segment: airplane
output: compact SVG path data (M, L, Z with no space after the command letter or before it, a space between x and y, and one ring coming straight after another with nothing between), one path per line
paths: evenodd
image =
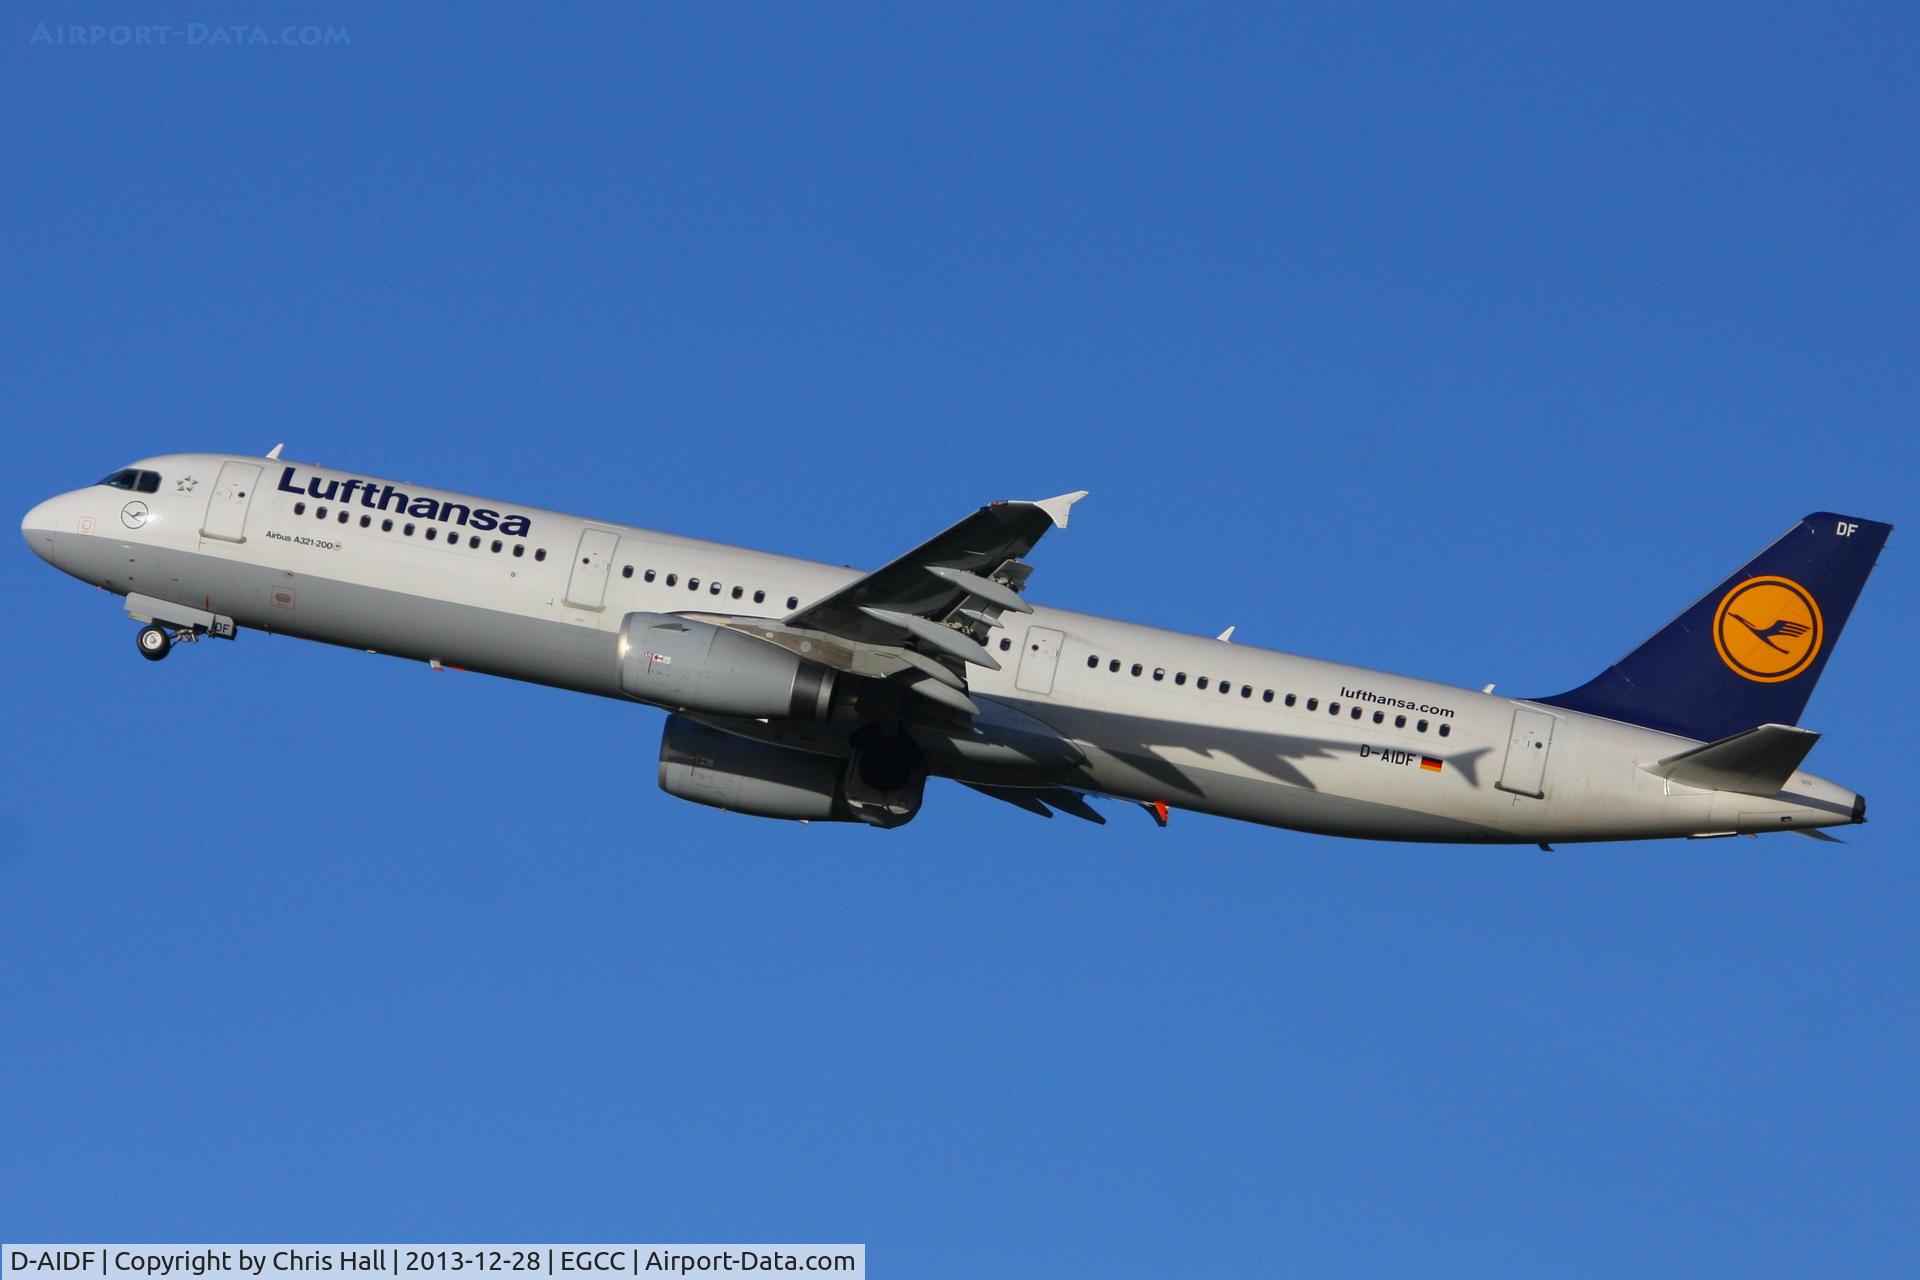
M1234 643L1038 605L1026 598L1033 550L1086 493L988 504L870 573L282 459L279 445L263 457L185 452L145 459L33 507L21 524L29 548L62 572L122 596L144 657L254 629L663 708L658 782L671 797L765 818L899 827L919 814L929 777L951 779L1037 816L1106 820L1091 800L1132 802L1163 826L1174 808L1337 837L1452 843L1553 843L1790 832L1831 840L1824 829L1864 822L1864 798L1799 768L1820 735L1796 724L1891 529L1889 524L1824 511L1808 516L1629 654L1587 682L1555 696L1515 698Z

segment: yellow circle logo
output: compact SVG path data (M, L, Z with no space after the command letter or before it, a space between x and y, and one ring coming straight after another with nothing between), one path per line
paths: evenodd
M1768 683L1786 681L1804 672L1820 651L1824 633L1820 609L1811 594L1799 584L1783 577L1763 576L1745 580L1730 590L1720 603L1714 619L1714 638L1717 652L1730 668L1749 680Z

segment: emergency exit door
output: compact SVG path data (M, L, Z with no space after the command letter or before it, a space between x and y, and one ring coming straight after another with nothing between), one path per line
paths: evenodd
M1544 781L1555 717L1544 712L1528 708L1516 708L1512 722L1509 745L1501 778L1496 785L1500 788L1516 794L1537 797L1544 796Z
M203 537L239 543L245 540L244 531L247 512L262 470L259 466L240 462L223 463L209 495L208 504L201 531Z
M574 557L566 598L567 604L580 609L598 610L603 607L606 587L619 542L618 535L609 530L589 528L584 530Z
M1046 628L1030 627L1027 632L1016 679L1017 689L1042 694L1051 693L1063 639L1063 632Z

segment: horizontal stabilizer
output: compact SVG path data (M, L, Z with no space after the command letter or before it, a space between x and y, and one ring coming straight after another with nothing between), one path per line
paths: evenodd
M1761 797L1773 797L1779 793L1819 739L1820 734L1793 726L1768 724L1672 755L1644 768L1651 773L1683 785Z

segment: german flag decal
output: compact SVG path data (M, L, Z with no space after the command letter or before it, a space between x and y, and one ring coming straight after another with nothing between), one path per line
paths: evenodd
M1440 759L1428 756L1421 756L1420 766L1422 770L1438 773L1443 770L1443 763Z

